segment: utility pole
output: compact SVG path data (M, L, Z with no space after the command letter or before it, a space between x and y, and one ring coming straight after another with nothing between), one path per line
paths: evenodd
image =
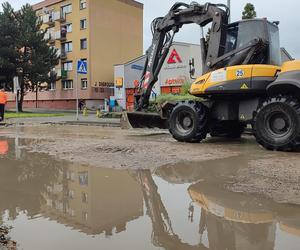
M227 0L227 5L230 11L230 15L228 21L230 24L231 22L231 0Z

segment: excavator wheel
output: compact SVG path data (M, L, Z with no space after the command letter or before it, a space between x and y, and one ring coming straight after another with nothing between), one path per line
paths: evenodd
M264 101L258 109L256 114L254 118L254 132L257 142L267 149L271 150L284 151L290 151L294 149L299 144L300 138L300 104L298 100L292 96L278 96L276 97L269 98L265 101Z
M170 116L169 122L170 128L169 130L175 140L182 142L199 142L207 137L208 129L208 110L205 105L200 102L190 101L185 101L177 104L174 108Z
M241 123L238 121L226 121L222 122L218 122L214 123L213 124L210 129L210 135L213 137L222 137L236 139L236 138L240 138L243 133L245 130L245 125Z

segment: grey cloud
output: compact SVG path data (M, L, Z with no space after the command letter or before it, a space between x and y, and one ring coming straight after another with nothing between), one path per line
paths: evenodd
M231 0L232 10L232 21L236 21L240 19L243 8L248 1L255 5L258 17L266 17L270 20L276 20L280 21L281 42L281 46L283 46L296 58L300 58L300 48L299 44L300 32L299 34L300 26L300 17L299 13L300 5L300 0L284 0L286 1L278 0ZM175 2L181 1L189 4L192 1L180 0L140 0L140 2L144 3L144 47L146 50L151 43L151 38L150 26L151 22L155 17L164 16ZM198 43L200 35L200 31L196 26L192 25L184 28L176 37L176 41L183 41L187 42ZM9 2L17 9L27 2L32 4L39 2L39 0L10 0ZM210 0L214 3L227 3L227 0ZM199 3L204 3L207 1L202 1L198 0ZM0 0L0 4L6 1Z

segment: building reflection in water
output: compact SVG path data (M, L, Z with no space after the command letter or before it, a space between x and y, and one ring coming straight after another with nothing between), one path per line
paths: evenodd
M7 155L8 151L9 151L9 147L8 142L7 140L0 140L0 156L3 155L1 156Z
M127 222L131 221L138 218L143 215L143 200L142 193L136 180L126 171L114 171L109 169L91 168L78 165L70 165L64 167L63 171L59 173L58 179L53 183L47 185L47 191L42 194L46 202L41 209L43 216L47 217L60 223L65 224L81 231L89 235L95 235L104 233L108 236L113 235L113 230L117 233L125 231Z
M1 201L0 206L1 214L9 214L10 219L14 220L20 211L25 211L29 219L33 219L39 216L52 220L88 235L102 235L114 237L120 233L128 231L128 223L146 217L150 218L152 232L149 236L153 246L167 250L204 249L275 249L277 236L284 232L289 235L300 236L300 212L298 206L280 205L262 198L224 191L223 183L215 183L215 173L210 172L197 165L190 165L178 167L165 167L157 170L155 179L149 170L141 170L135 171L94 168L55 160L47 155L22 152L20 161L12 156L10 152L6 152L5 156L0 159L0 197ZM193 245L188 243L181 234L176 232L174 227L177 217L170 217L167 209L175 209L176 205L176 211L180 211L186 215L186 223L196 222L198 226L196 234L198 243ZM161 197L166 190L159 187L160 182L154 183L157 179L183 188L188 200L187 204L177 200L168 205ZM224 163L214 162L214 171L220 167L224 168ZM7 148L13 148L13 141L7 141ZM200 211L201 215L199 220L195 213ZM136 239L145 241L147 239Z

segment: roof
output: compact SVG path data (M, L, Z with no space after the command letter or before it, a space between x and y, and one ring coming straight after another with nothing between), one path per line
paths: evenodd
M147 57L146 56L145 54L143 55L142 55L138 57L124 63L115 64L114 66L121 66L124 65L122 66L128 65L133 63L138 62L138 61L143 59Z
M66 1L64 0L44 0L44 1L37 3L32 6L34 10L38 10L43 8L46 7L62 2ZM117 0L119 1L126 4L139 8L143 9L143 4L137 1L133 0Z
M143 6L145 6L141 3L137 1L133 0L117 0L119 1L132 6L143 9Z
M34 6L32 6L34 10L38 10L43 8L46 7L56 4L60 2L62 2L65 0L45 0L43 1L38 3L33 5Z

